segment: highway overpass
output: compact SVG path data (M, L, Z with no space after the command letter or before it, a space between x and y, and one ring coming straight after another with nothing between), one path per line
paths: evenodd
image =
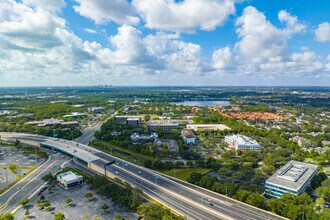
M12 133L0 133L3 140L9 140L14 141L18 139L23 143L43 146L65 153L85 163L88 168L101 174L106 175L111 178L117 177L128 183L141 189L145 194L187 217L187 219L203 219L207 220L212 219L231 219L249 220L286 219L276 215L227 197L188 183L175 179L146 168L141 167L97 150L86 145L71 141L54 138L35 135ZM104 171L104 165L115 160L115 164L108 166Z

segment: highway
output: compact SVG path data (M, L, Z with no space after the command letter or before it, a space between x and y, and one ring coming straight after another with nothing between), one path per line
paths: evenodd
M130 163L97 150L85 145L75 142L33 135L21 135L13 133L0 133L0 136L10 138L11 135L13 140L15 137L23 142L30 141L43 144L45 146L52 147L69 154L88 164L90 168L95 170L102 174L104 173L103 168L105 163L113 161L116 163L107 167L107 175L111 174L141 189L146 194L182 214L189 219L236 219L249 220L286 219L265 211L237 201L227 197L175 179L140 166Z
M78 137L75 141L83 144L88 145L90 141L92 141L94 139L94 135L96 131L99 131L103 123L105 122L116 115L119 112L117 111L116 111L105 119L105 120L98 122L97 123L82 130L82 135Z
M48 160L43 163L35 170L2 194L0 196L0 212L10 212L16 208L19 202L26 198L37 191L37 189L41 187L44 182L41 178L49 173L54 173L58 170L60 165L70 160L70 158L66 156L63 159L63 155L56 153L58 154L51 155Z

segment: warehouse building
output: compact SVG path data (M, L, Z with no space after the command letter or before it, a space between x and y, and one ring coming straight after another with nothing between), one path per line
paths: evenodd
M291 160L280 169L267 179L265 183L265 195L270 196L268 197L282 198L283 194L288 193L293 194L297 196L302 194L310 184L312 179L318 172L317 165L301 162Z

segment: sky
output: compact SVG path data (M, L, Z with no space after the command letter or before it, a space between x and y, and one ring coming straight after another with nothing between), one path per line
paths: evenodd
M121 86L330 86L330 0L143 0L0 0L0 86L90 86L102 84Z

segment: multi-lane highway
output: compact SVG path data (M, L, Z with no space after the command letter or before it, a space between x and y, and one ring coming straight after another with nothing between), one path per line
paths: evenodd
M108 166L106 170L106 174L113 177L115 176L141 189L148 195L180 213L184 215L189 219L231 219L254 220L279 219L284 219L284 218L226 197L191 184L171 178L167 176L137 165L125 161L102 152L80 143L33 135L25 135L2 133L1 136L8 138L13 137L12 139L16 138L24 142L28 141L42 144L42 146L50 147L68 154L82 161L87 164L89 168L104 175L104 164L115 160L115 164Z
M36 169L12 187L2 194L0 196L0 212L9 212L15 209L19 202L36 192L38 188L40 188L44 182L41 178L50 173L54 173L59 170L59 166L68 161L69 161L69 157L63 157L63 155L57 153L50 156L49 159L42 164Z

